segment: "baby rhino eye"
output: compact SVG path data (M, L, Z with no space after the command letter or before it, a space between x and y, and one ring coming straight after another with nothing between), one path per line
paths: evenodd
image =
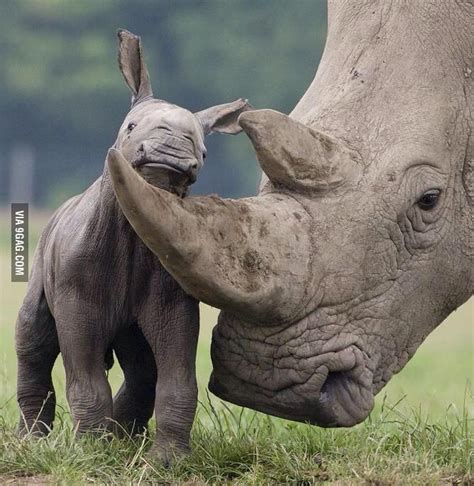
M426 211L432 210L437 204L441 193L441 191L437 189L431 189L424 194L417 202L418 207L423 210Z
M136 123L130 122L127 127L127 129L130 133L136 126Z

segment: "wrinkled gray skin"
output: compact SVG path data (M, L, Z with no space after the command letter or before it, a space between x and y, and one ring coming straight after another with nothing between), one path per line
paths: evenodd
M138 237L122 213L114 195L107 168L103 175L82 194L70 199L55 213L42 235L37 250L26 297L19 313L16 331L16 343L18 359L18 400L22 415L19 429L37 434L47 433L54 420L55 402L51 371L57 356L61 351L66 373L67 396L74 421L80 433L110 427L110 417L130 433L144 430L156 407L157 435L153 451L165 461L187 449L190 429L194 418L197 396L195 373L195 357L199 325L198 301L185 293ZM133 94L133 104L119 131L115 147L125 153L141 178L178 198L184 196L202 166L205 153L204 136L213 131L236 133L241 130L236 121L239 114L250 106L243 100L213 107L196 114L153 97L146 67L142 58L140 39L126 31L119 31L119 61L121 70ZM126 380L113 400L104 368L112 366L112 348L116 353Z
M474 64L474 5L467 1L329 1L329 28L325 52L313 83L289 116L268 109L241 114L239 122L251 140L264 175L259 196L234 201L208 197L180 199L148 185L131 171L125 158L114 152L108 161L115 190L124 213L145 242L190 295L222 309L212 342L213 371L209 385L211 392L231 402L290 419L326 426L351 426L365 419L373 407L374 396L406 363L429 333L473 294L472 252L472 207L474 195L472 119Z

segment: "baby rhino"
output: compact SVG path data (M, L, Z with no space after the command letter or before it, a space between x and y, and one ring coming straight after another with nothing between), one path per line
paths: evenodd
M122 213L114 194L106 167L101 177L82 194L67 201L53 216L42 235L36 253L27 293L17 319L16 344L18 363L18 380L17 395L21 412L20 431L44 435L52 427L55 411L55 398L51 374L54 362L61 351L66 374L67 396L75 425L80 433L111 427L111 418L130 433L144 430L155 408L157 428L156 440L152 450L164 461L187 450L197 399L195 360L199 323L199 303L183 291L138 237ZM131 110L125 118L114 145L148 182L183 197L201 169L205 155L204 136L212 132L238 133L237 117L251 107L243 99L194 113L153 97L139 37L123 30L119 34L119 66L133 94ZM112 366L112 348L116 354L126 379L113 400L105 368Z

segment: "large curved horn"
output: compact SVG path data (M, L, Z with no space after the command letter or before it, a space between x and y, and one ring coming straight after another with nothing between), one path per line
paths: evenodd
M305 228L310 228L309 216L299 203L289 196L277 194L234 200L211 197L191 197L183 199L149 184L141 178L116 149L110 149L107 156L107 164L118 201L125 215L139 236L158 257L164 266L188 293L209 304L231 312L238 312L250 321L282 322L304 313L309 299L313 298L315 272L311 270L311 241Z
M258 160L263 170L274 185L287 187L292 190L302 192L315 192L333 189L355 179L359 170L356 154L339 141L328 135L314 130L282 113L273 110L266 109L249 111L240 115L239 122L254 146Z

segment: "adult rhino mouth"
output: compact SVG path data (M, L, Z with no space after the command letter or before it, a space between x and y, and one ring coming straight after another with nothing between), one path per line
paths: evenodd
M314 346L313 355L308 347L295 345L292 341L274 345L276 341L263 336L258 328L244 326L241 330L247 334L236 333L236 319L232 317L230 322L225 322L229 316L223 315L214 330L212 348L213 371L210 379L209 390L217 396L233 403L287 419L305 422L324 427L350 427L364 420L373 408L373 398L372 373L368 367L368 357L356 343L346 344L342 347L331 345ZM256 331L253 336L248 333L252 328Z

